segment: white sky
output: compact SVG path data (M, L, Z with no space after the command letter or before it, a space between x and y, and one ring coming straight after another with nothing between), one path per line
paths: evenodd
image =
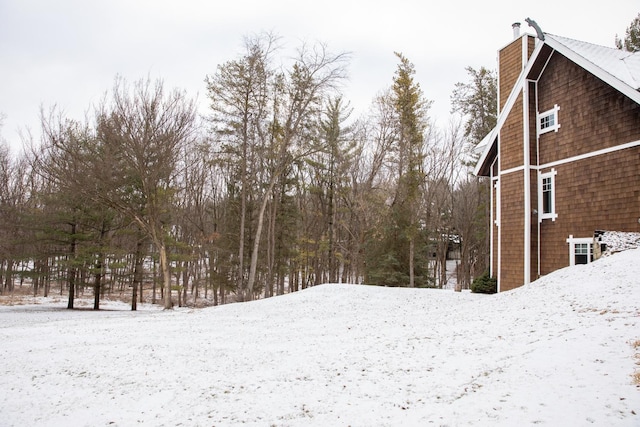
M200 0L0 0L0 114L6 115L0 135L17 151L21 145L19 130L31 129L35 138L39 137L38 117L40 106L48 108L56 104L71 117L78 119L111 88L116 74L132 81L147 77L163 79L167 88L178 87L199 98L204 114L207 107L204 77L215 72L217 65L239 57L244 36L263 31L272 31L282 36L286 46L293 49L303 40L325 42L333 52L351 51L350 80L345 87L345 96L356 109L355 115L363 114L375 95L390 86L397 63L394 51L402 52L416 66L416 77L426 97L434 101L431 113L440 126L446 124L449 116L449 98L456 82L467 80L466 66L495 68L496 51L512 39L512 22L521 21L523 30L534 33L523 20L527 17L537 20L543 31L607 46L613 46L615 34L621 35L640 10L639 0L616 0L595 4L581 0L540 0L532 2L459 0L434 3L421 0L369 1L329 0L310 2L280 0L240 0L223 2Z

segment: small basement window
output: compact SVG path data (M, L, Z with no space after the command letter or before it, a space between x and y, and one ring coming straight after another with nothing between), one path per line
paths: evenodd
M575 245L574 264L586 264L591 262L591 249L592 245L588 243L576 243Z
M594 238L575 238L571 234L567 240L566 240L569 245L569 251L570 265L587 264L593 261L593 250Z
M556 103L553 108L542 113L538 113L537 117L538 121L538 135L553 131L557 132L560 127L558 119L558 112L560 108Z

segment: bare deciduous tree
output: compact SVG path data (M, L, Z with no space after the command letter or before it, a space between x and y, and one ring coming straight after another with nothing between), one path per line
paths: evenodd
M188 99L183 92L176 90L166 94L161 81L139 80L131 90L123 79L117 79L112 94L111 104L104 106L98 113L98 139L103 167L96 167L95 181L104 183L104 187L91 193L100 201L134 220L140 228L150 239L159 254L164 293L164 309L172 308L171 293L171 279L167 246L167 240L178 178L185 165L181 163L183 148L194 138L196 130L196 111L194 102Z

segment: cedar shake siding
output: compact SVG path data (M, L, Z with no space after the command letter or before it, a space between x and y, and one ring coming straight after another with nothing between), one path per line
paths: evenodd
M499 84L499 111L502 111L507 99L521 72L524 67L523 60L523 37L514 40L499 52L499 68L498 72ZM528 59L531 55L535 46L535 38L531 36L525 35L527 53L526 56Z
M512 114L507 118L503 127L500 133L500 168L502 172L523 165L523 146L524 130L522 122L522 113L523 109L522 100L522 93L518 97L512 110Z
M540 224L541 258L541 275L547 274L555 270L569 265L568 245L566 240L569 235L576 237L592 237L595 230L611 230L629 232L640 232L640 225L637 221L640 217L640 147L635 147L562 165L556 167L556 210L558 217L555 221L545 220Z
M501 209L500 236L502 248L500 259L500 291L512 289L524 283L524 261L523 257L524 249L524 219L523 215L524 209L524 200L523 196L524 176L522 171L501 176L500 180L501 190Z
M610 147L640 139L640 106L596 77L556 52L552 57L538 83L539 112L551 109L556 103L560 108L559 114L560 131L550 132L540 136L540 165Z
M556 210L558 217L555 221L543 220L540 226L541 251L540 274L544 275L569 264L567 237L592 237L595 230L640 231L640 196L640 146L555 166ZM551 132L541 135L539 141L540 164L544 165L630 142L640 140L640 105L630 99L560 54L554 53L538 83L540 111L546 111L556 104L560 106L559 117L560 128L558 132ZM544 168L541 173L547 172L552 168Z
M501 50L499 56L499 70L498 74L499 82L499 100L500 110L501 112L512 89L514 86L523 67L522 60L522 43L521 39L517 39Z
M499 113L497 126L485 139L475 174L491 177L492 222L491 227L491 275L498 278L499 291L506 291L520 286L571 263L568 238L590 240L597 230L640 232L640 65L640 53L630 53L547 34L544 41L525 35L518 38L499 51L498 60ZM542 175L552 177L553 210L542 217L541 183ZM555 110L557 114L546 132L538 134L539 114Z

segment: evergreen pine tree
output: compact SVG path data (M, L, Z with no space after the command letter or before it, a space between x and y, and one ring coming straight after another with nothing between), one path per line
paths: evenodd
M633 19L629 26L626 30L624 39L621 40L617 35L615 41L617 49L625 50L631 52L636 52L640 51L640 12L638 16Z
M470 78L468 82L464 83L460 82L456 83L455 88L451 96L452 113L457 112L465 117L464 125L465 129L464 136L474 145L479 143L491 130L496 125L497 119L497 80L494 72L483 67L478 70L468 66L466 70Z
M394 77L390 95L395 114L395 132L394 157L396 177L395 192L392 196L387 218L368 243L368 277L373 283L392 286L425 286L427 277L421 274L427 262L421 258L419 239L423 233L419 225L419 211L421 195L420 189L424 179L423 163L424 157L424 135L427 124L427 111L431 103L425 99L418 83L414 81L415 70L414 65L400 53L395 53L400 61Z

